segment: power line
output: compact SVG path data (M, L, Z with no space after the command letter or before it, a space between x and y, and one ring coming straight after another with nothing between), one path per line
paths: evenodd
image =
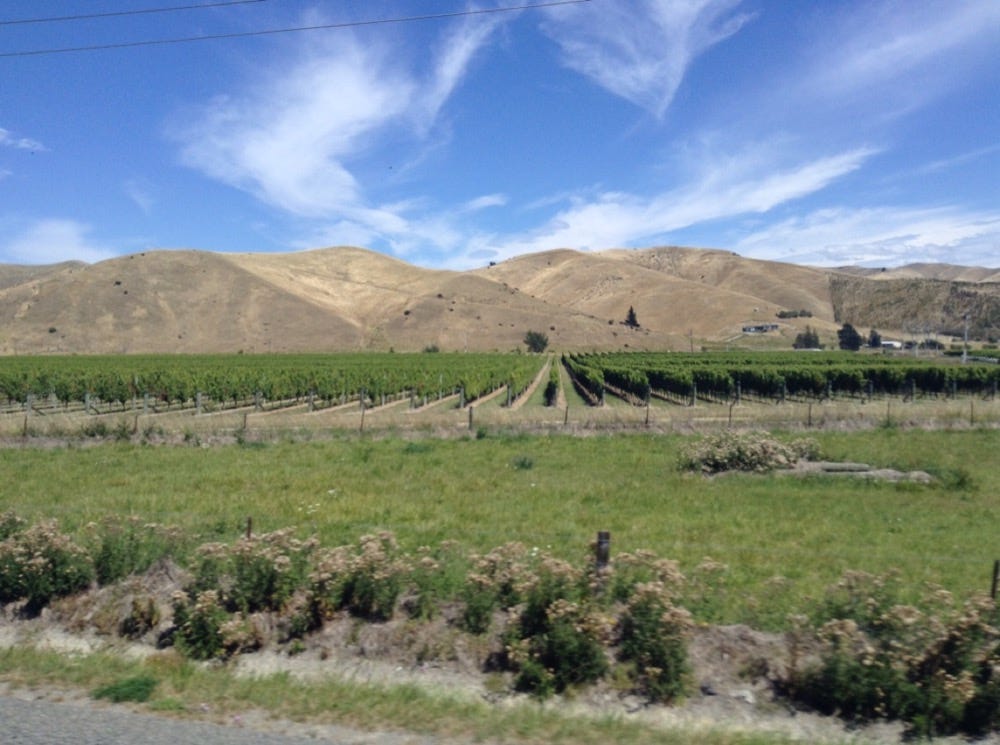
M592 0L552 0L548 2L484 9L479 9L381 19L282 28L178 38L124 42L89 46L58 48L0 53L0 58L35 56L175 44L250 37L320 30L330 30L346 28L445 19L466 16L482 15L578 4Z
M48 17L8 20L0 20L0 26L28 24L36 24L97 19L104 18L169 12L199 9L265 2L267 0L227 0L225 1L165 7L119 11L52 17Z

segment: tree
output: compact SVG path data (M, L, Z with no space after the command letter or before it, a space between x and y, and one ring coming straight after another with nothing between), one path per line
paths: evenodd
M807 325L804 330L797 335L793 343L793 348L798 349L820 349L821 345L819 339L818 333Z
M547 335L541 332L533 331L528 331L525 336L524 342L530 352L537 353L543 352L548 346L548 339Z
M626 317L625 324L626 325L632 328L639 328L640 324L638 323L636 314L634 308L630 306Z
M837 333L839 342L840 350L858 351L862 344L862 337L851 324L845 323Z
M871 329L869 334L868 345L871 348L881 348L882 342L881 336L875 329Z

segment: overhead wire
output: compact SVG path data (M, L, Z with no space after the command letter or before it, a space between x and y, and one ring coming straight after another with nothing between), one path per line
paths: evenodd
M22 19L0 20L0 26L6 26L28 24L38 24L87 20L126 16L215 8L229 6L264 2L268 0L225 0L223 1L175 6L140 9L60 16L40 17Z
M389 18L279 28L175 38L111 43L97 45L5 52L0 52L0 58L36 56L177 44L302 32L425 21L471 16L502 13L586 3L592 0L550 0L546 2L482 9L475 9Z

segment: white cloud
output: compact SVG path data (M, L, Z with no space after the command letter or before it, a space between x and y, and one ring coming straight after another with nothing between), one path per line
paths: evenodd
M499 21L486 19L464 23L443 41L426 70L417 70L404 52L370 40L363 43L349 33L337 34L326 47L310 47L296 63L279 66L266 79L254 82L252 91L211 101L193 121L177 129L176 137L183 140L183 162L222 182L251 193L264 202L303 219L331 221L315 233L340 242L380 236L390 239L410 233L414 229L405 215L407 205L373 205L357 168L369 151L403 137L425 137L470 64Z
M711 47L737 32L752 16L733 12L741 0L605 0L588 4L548 10L544 30L561 46L564 64L588 77L607 90L661 117L669 106L692 60Z
M484 195L466 202L462 208L462 212L474 212L493 207L503 206L508 203L507 195L495 194Z
M46 149L43 144L33 139L16 137L8 130L0 127L0 146L9 147L17 149L40 151L45 151Z
M752 213L764 213L783 203L817 192L839 178L859 168L875 151L863 148L767 171L759 150L750 150L740 156L716 158L714 162L706 165L704 172L686 185L648 197L622 192L606 192L594 198L576 200L570 207L561 211L540 228L520 236L482 236L472 241L470 249L479 255L490 248L496 257L504 258L518 254L567 247L590 250L632 245L650 241L670 232L708 221Z
M141 211L147 215L151 214L155 201L149 183L142 179L129 179L123 185L123 189L127 197L138 206Z
M973 212L954 207L922 208L899 208L881 207L860 209L838 208L824 209L786 220L756 231L739 240L732 249L751 257L825 266L857 264L888 266L914 262L938 262L985 266L1000 266L1000 212Z
M0 261L17 264L48 264L71 260L95 262L107 259L117 255L112 248L91 241L88 237L90 226L73 220L52 218L38 221L24 229L5 243L0 244Z
M818 60L808 83L822 97L836 97L855 92L871 96L883 96L887 85L892 97L918 103L929 98L948 81L963 77L969 64L980 58L990 65L995 58L995 43L1000 37L1000 4L993 0L954 0L950 2L885 2L859 3L857 13L848 14L825 29L825 40L817 39ZM978 46L982 54L973 54Z

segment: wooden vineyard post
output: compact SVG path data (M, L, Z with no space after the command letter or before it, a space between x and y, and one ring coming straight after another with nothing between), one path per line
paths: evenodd
M563 427L568 426L569 412L569 404L567 401L566 407L564 413L564 420L563 425L565 426Z
M469 431L472 431L474 427L474 406L470 405L468 408L468 427Z
M245 536L248 541L252 539L252 517L248 516L246 520L246 529Z
M1000 581L1000 560L994 560L991 587L991 599L996 600L998 588L998 581Z
M202 402L202 391L197 391L195 399L195 415L202 415L203 400Z

